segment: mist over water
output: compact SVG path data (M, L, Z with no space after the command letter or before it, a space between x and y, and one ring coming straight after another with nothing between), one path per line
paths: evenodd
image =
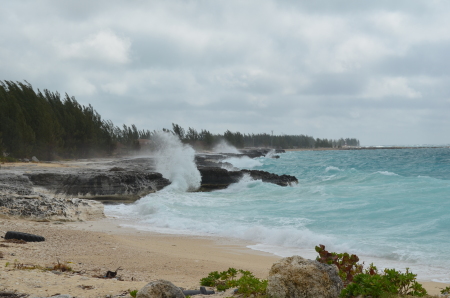
M200 187L201 180L201 176L195 164L195 152L193 148L182 143L177 136L170 133L160 132L153 136L153 141L156 148L154 154L156 171L162 174L166 178L172 182L165 190L194 191Z
M233 146L229 144L224 140L222 140L213 148L213 152L218 153L225 153L240 154L240 152Z
M253 180L247 176L226 189L209 193L185 192L170 193L166 191L151 194L132 205L106 206L105 213L129 220L128 224L136 227L160 232L231 237L253 241L251 248L284 256L296 254L315 259L314 245L324 244L330 251L355 253L367 264L373 262L380 268L394 268L404 270L408 266L420 279L450 282L450 260L444 257L450 253L450 148L434 149L371 150L357 151L306 151L281 154L279 159L263 158L251 159L258 165L248 165L238 159L233 165L263 170L273 173L295 175L299 181L298 186L284 187Z

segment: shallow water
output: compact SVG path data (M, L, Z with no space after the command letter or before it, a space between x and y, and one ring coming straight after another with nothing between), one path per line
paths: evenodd
M304 151L281 154L279 159L264 158L252 159L247 158L226 160L236 167L258 169L280 174L295 175L299 181L298 185L291 187L283 187L246 178L224 190L207 193L185 192L173 187L147 196L131 205L105 206L105 212L109 215L118 216L137 228L169 233L233 237L252 241L256 244L249 247L283 256L296 254L315 259L314 245L323 244L331 251L355 253L367 263L374 262L379 268L392 267L404 270L407 266L423 280L450 282L450 261L449 257L450 248L450 148L432 149L365 150L357 151Z

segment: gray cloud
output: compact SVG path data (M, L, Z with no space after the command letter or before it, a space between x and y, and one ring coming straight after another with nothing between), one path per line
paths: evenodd
M67 93L84 105L91 104L106 119L110 119L117 125L134 123L142 129L170 128L172 122L198 129L206 128L215 133L222 133L227 129L249 133L269 132L291 134L306 134L323 138L358 137L364 145L389 144L449 144L450 140L445 128L450 123L446 114L450 107L449 67L446 54L450 48L449 19L450 4L443 1L378 1L374 2L321 0L317 1L134 1L0 1L0 79L20 81L26 79L36 88Z

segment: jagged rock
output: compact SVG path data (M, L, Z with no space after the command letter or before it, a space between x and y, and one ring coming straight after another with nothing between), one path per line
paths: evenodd
M253 179L257 180L261 180L265 182L276 184L282 186L290 186L298 183L298 181L296 177L289 175L279 175L271 173L265 171L255 170L241 170L240 172L249 174Z
M139 290L135 298L183 298L185 297L181 289L172 284L170 281L162 280L158 280L149 283Z
M238 182L243 176L243 173L236 171L229 171L225 169L216 167L204 167L199 169L202 178L201 185L201 190L223 189L229 186L230 184Z
M260 148L256 149L243 149L239 150L242 154L251 158L261 157L266 156L269 152L278 153L285 153L285 150L281 149L273 149L263 148Z
M267 293L269 297L276 298L292 297L301 298L308 298L312 297L319 298L337 298L343 288L343 284L338 274L337 266L320 263L319 262L305 259L299 256L291 256L293 257L284 258L275 263L272 267L269 273L268 282Z
M39 162L39 159L35 156L33 156L32 159L33 162Z
M270 173L265 171L252 170L229 171L223 168L211 167L200 167L199 170L202 177L201 186L201 190L223 189L227 187L231 184L237 182L246 174L250 175L253 179L276 184L282 186L287 186L298 183L298 181L296 177L288 175L279 175Z
M53 198L40 194L35 194L26 196L9 194L9 195L0 194L0 214L17 217L24 217L30 219L43 219L52 220L75 221L82 221L99 219L104 217L104 207L102 203L95 201L75 198L69 199Z
M67 197L76 197L100 200L136 200L150 193L161 189L170 184L170 181L162 177L161 173L114 170L115 171L92 171L80 172L75 174L53 173L27 173L25 174L35 186L43 187L57 194L61 194Z

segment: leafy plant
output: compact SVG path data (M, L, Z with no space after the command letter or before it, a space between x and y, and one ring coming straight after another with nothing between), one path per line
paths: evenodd
M440 291L441 293L441 294L445 295L450 294L450 286L448 286Z
M416 280L416 275L412 273L407 269L405 274L393 269L385 269L382 275L376 274L372 275L365 273L356 275L352 283L349 284L341 293L340 297L355 297L360 296L364 297L368 296L375 297L383 297L389 294L402 295L400 296L406 295L422 297L428 294L426 291Z
M257 278L249 271L242 270L238 270L234 268L230 268L226 271L220 272L216 271L212 272L206 277L201 279L200 284L203 286L216 287L218 291L223 291L233 287L238 287L237 293L241 294L245 297L248 297L252 295L256 297L265 295L268 281L266 280L261 280Z
M131 296L135 298L137 296L138 290L132 290L134 291L129 290L130 297Z
M339 296L348 298L361 296L364 297L389 297L393 295L406 295L422 297L428 294L421 284L416 281L416 275L410 272L407 268L405 273L391 269L386 269L380 274L377 268L373 263L367 268L363 270L363 264L358 263L359 259L355 254L328 252L323 244L315 247L319 255L316 260L322 263L336 265L339 271L339 275L344 283L344 288Z
M350 255L347 253L339 253L331 252L331 253L326 250L324 245L320 244L320 245L315 247L315 251L319 253L319 256L315 259L322 263L331 265L332 264L336 265L339 271L339 275L344 283L344 287L353 281L354 276L358 274L362 273L363 268L363 264L358 264L359 259L355 254Z

